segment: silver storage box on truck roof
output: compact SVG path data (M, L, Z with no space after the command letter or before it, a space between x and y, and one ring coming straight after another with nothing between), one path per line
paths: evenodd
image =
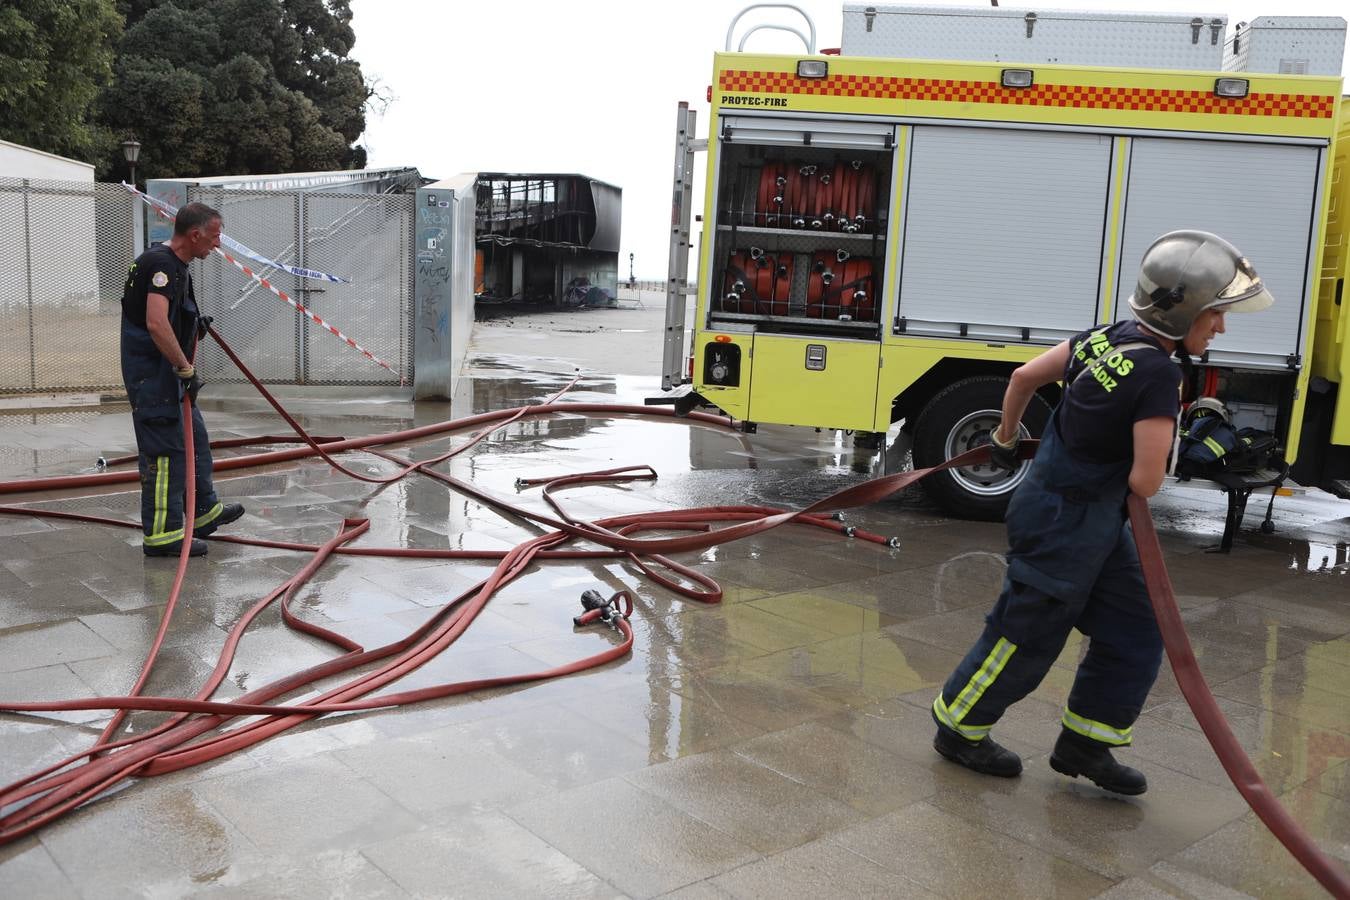
M1223 61L1227 16L1208 13L1132 13L993 7L896 6L844 4L841 50L843 55L944 60L967 60L1030 64L1051 63L1083 65L1219 71Z
M1226 46L1223 66L1224 70L1260 73L1324 75L1337 76L1341 74L1347 24L1344 18L1321 16L1260 16L1249 24L1238 23Z

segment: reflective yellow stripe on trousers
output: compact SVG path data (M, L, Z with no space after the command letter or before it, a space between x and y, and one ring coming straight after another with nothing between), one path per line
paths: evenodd
M169 469L169 456L159 456L156 462L156 476L154 488L154 510L152 520L152 533L143 540L147 546L159 546L181 541L183 537L183 530L181 526L172 532L164 532L167 519L170 478Z
M194 528L199 528L212 522L220 515L223 510L223 503L217 502L211 509L195 517L194 518Z
M1064 727L1076 733L1095 740L1115 746L1126 746L1132 742L1132 727L1121 729L1093 720L1088 719L1073 712L1066 707L1062 719Z
M987 725L965 725L961 722L1001 673L1016 650L1016 645L1004 638L1000 638L982 664L949 707L944 703L941 691L934 702L933 709L939 721L969 740L978 741L987 736L992 727L992 723Z

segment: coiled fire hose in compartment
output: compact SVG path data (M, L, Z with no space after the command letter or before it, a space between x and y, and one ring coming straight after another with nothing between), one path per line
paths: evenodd
M557 402L570 385L544 403L488 413L390 434L348 439L316 439L306 434L213 330L217 343L308 446L218 460L216 471L243 469L317 455L353 478L381 485L418 473L504 513L553 529L506 552L349 546L370 527L365 520L347 518L324 545L214 535L214 541L294 550L313 554L303 568L249 608L229 632L213 672L192 699L138 696L171 619L187 558L185 548L153 649L130 696L34 703L0 701L0 710L23 712L115 709L117 715L92 747L0 789L0 846L23 836L108 791L129 777L159 775L218 758L321 715L394 706L561 676L604 664L632 652L632 596L622 589L608 598L593 590L585 592L575 626L602 624L616 631L619 641L603 652L537 672L464 681L371 696L442 653L462 635L498 589L520 576L536 559L627 559L660 585L697 601L719 603L722 590L713 580L663 554L697 550L760 533L790 522L828 529L870 542L896 547L897 540L846 526L830 513L877 502L938 470L988 462L988 448L977 448L936 467L883 477L843 489L800 510L731 505L622 515L589 522L568 514L557 494L567 488L656 478L649 466L634 466L517 481L517 489L539 486L556 518L521 506L432 468L515 420L558 412L672 418L674 411L642 406ZM289 608L296 593L332 554L417 558L497 560L489 577L446 603L424 625L398 641L371 649L300 618ZM1293 856L1334 896L1350 898L1350 880L1282 808L1233 737L1198 668L1174 600L1146 500L1131 495L1128 504L1146 580L1167 651L1183 693L1238 791ZM224 702L210 700L227 674L245 629L278 598L284 623L334 646L338 656ZM0 482L0 495L129 483L137 473L108 471L90 475ZM433 459L411 462L380 448L478 427L471 440ZM400 467L394 476L366 477L338 464L332 454L363 449ZM117 725L130 709L174 712L172 717L145 733L116 739ZM0 506L0 514L45 516L137 528L139 523L28 507ZM289 704L278 698L349 673L351 680ZM684 421L721 426L732 424L724 417L692 412ZM574 538L601 546L598 550L563 549ZM1034 455L1035 441L1023 441L1022 458ZM644 532L681 532L674 536L640 537ZM185 432L191 441L190 416L185 401ZM224 728L240 717L254 717L245 724ZM212 446L244 446L233 439Z

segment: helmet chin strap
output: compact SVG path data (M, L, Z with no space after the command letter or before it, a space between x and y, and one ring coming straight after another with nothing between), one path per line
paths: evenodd
M1136 319L1136 323L1141 330L1160 341L1166 350L1170 352L1183 348L1183 340L1174 339L1160 333L1141 320Z
M1183 372L1184 384L1189 385L1194 369L1194 367L1190 353L1186 349L1181 341L1177 341L1174 351L1174 355L1177 360Z

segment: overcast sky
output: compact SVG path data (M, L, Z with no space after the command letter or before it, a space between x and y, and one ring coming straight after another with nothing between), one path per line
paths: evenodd
M394 99L383 116L369 116L364 140L372 167L413 165L427 177L444 178L465 171L578 172L622 187L624 204L620 275L627 278L631 251L639 279L666 277L676 104L685 99L699 112L699 137L706 136L712 53L723 47L731 18L748 4L692 0L523 0L461 3L438 0L353 0L356 57L368 77L377 79ZM1264 15L1345 15L1344 0L1266 0L1174 7L1168 12L1227 16L1229 25ZM839 47L843 3L806 0L797 4L814 19L819 47ZM1170 4L1143 0L1057 0L1051 8L1093 10L1161 10ZM790 35L761 30L750 37L747 51L798 53L801 43ZM756 22L775 21L802 27L800 16L790 10L756 10L743 18L738 35ZM988 7L988 3L969 0L942 5ZM1003 7L1037 8L1028 3L1004 2Z

